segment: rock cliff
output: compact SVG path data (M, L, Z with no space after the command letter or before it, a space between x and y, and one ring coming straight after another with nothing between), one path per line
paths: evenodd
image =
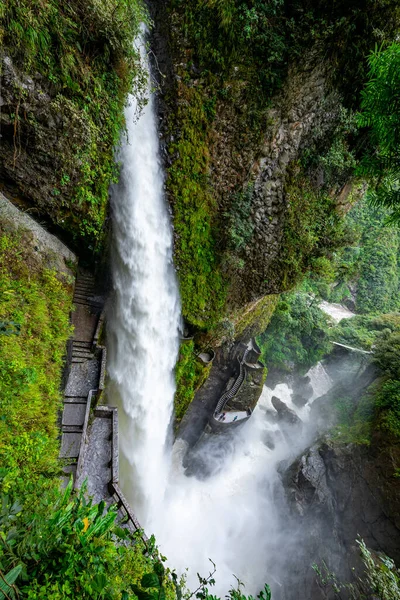
M317 584L312 566L326 561L328 568L344 580L351 580L353 567L360 568L355 540L359 534L371 549L383 552L391 557L398 563L400 559L400 509L398 500L400 492L400 482L394 469L400 458L399 448L386 446L384 440L378 437L370 447L322 442L311 447L284 472L283 479L290 507L298 528L305 534L298 552L291 559L288 586L295 580L300 587L295 593L288 591L285 600L303 598L309 600L327 598Z

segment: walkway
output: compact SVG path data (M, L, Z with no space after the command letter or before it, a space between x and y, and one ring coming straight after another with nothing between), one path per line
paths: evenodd
M373 354L373 352L372 351L368 351L361 349L349 346L341 343L335 342L331 342L333 345L344 348L348 350L365 354Z
M218 414L220 414L223 410L228 401L234 397L237 393L243 382L245 378L245 373L244 364L246 360L248 354L252 347L250 341L239 363L239 374L231 389L230 389L223 394L219 400L214 412L214 416L218 419Z
M117 503L119 522L133 532L141 529L140 525L119 488L119 477L118 420L117 408L99 405L105 385L106 349L98 344L103 324L103 316L101 304L95 295L95 281L92 275L81 270L77 277L74 295L75 310L72 314L72 322L74 326L74 334L71 345L70 359L70 370L65 390L64 404L61 429L62 435L60 458L68 459L68 465L64 467L64 484L68 482L72 472L74 480L74 488L78 488L86 481L88 494L97 503L104 500L107 506ZM142 539L146 543L147 537L142 532Z
M97 390L99 383L101 358L98 350L93 344L99 319L99 310L96 302L91 300L95 291L95 281L92 275L80 269L76 281L73 300L75 307L71 320L74 327L74 332L69 351L71 361L69 374L65 390L61 430L62 434L61 443L60 458L66 458L70 464L64 468L68 481L70 473L75 477L85 420L88 415L88 395L91 390Z

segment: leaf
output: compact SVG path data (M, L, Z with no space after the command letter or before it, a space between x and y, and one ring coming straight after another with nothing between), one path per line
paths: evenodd
M143 590L137 586L136 585L132 585L130 586L135 595L137 596L138 600L158 600L157 598L157 594L148 592Z
M0 581L0 600L2 600L8 596L14 598L15 596L12 586L22 571L23 565L17 565L4 576Z
M141 585L144 588L160 588L160 583L158 575L155 573L149 573L142 576Z

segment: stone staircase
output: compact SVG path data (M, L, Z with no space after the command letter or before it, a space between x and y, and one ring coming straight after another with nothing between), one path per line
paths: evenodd
M90 342L79 340L73 340L72 347L72 363L75 364L83 363L86 360L91 360L95 358L92 349L92 343Z
M61 425L61 443L60 458L67 459L68 465L64 467L65 483L68 482L71 472L75 478L82 440L82 435L88 420L90 407L88 403L88 398L94 401L95 393L99 386L101 366L101 357L93 342L96 332L99 316L91 299L95 292L95 278L89 273L81 270L77 276L74 293L73 301L75 308L71 318L74 330L69 374L64 394L64 402Z
M105 384L106 350L99 342L104 316L99 307L99 300L95 295L95 280L91 274L81 271L77 277L74 294L75 311L71 314L74 331L69 374L65 390L61 429L61 446L60 457L68 463L63 469L64 475L62 483L67 484L72 473L76 489L86 481L88 495L96 502L105 501L106 505L117 504L118 510L118 519L122 527L126 527L132 532L142 529L119 486L118 408L101 405L101 397ZM141 532L142 539L146 545L148 541L145 534Z
M250 349L248 347L244 353L242 358L239 362L239 374L233 385L231 389L227 391L222 395L217 404L214 414L220 414L223 410L227 402L234 397L237 393L244 380L245 376L245 372L244 365L245 361Z

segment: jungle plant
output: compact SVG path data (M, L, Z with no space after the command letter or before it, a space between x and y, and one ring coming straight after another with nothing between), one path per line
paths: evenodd
M377 48L369 57L369 80L362 93L361 113L359 119L360 126L369 128L370 147L360 165L359 174L368 177L373 185L370 194L370 201L377 205L382 205L391 210L391 221L400 222L400 69L400 44L396 41L385 49Z

